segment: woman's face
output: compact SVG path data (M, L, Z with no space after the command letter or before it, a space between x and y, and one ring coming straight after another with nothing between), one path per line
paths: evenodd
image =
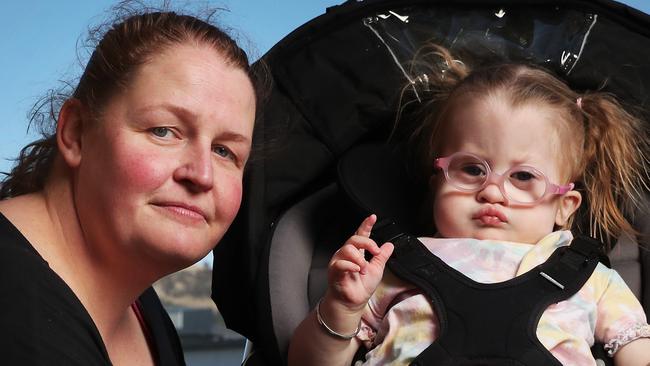
M205 256L222 237L235 217L241 202L243 170L250 151L255 111L255 96L250 80L244 71L227 64L215 48L200 44L171 46L140 67L125 90L113 97L102 111L99 121L84 124L81 141L81 161L75 172L75 202L79 219L86 241L103 258L129 260L153 265L171 271L187 266Z

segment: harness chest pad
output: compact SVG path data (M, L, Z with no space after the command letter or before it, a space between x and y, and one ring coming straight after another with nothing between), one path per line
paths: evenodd
M485 284L474 281L452 268L431 252L416 238L407 235L390 238L396 248L387 265L397 276L416 285L428 297L439 318L440 324L439 337L414 360L411 365L475 366L482 365L561 366L560 362L541 344L536 335L537 325L542 314L549 305L568 299L580 289L592 274L598 263L602 243L584 236L575 237L570 246L556 249L549 259L526 273L504 282Z

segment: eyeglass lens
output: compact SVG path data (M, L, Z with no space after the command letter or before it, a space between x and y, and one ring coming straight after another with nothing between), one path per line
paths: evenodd
M504 175L503 187L504 193L508 199L519 202L526 203L534 202L544 196L546 188L546 180L542 173L531 167L523 166L517 166L507 171ZM448 170L448 177L451 183L461 189L471 191L479 190L488 178L488 173L489 169L486 162L471 155L460 154L453 156L449 163Z

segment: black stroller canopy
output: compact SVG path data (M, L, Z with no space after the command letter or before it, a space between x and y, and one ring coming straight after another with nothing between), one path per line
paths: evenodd
M298 28L269 51L262 59L270 66L274 86L256 128L255 154L246 172L244 200L239 214L228 233L214 251L213 297L225 319L227 326L252 340L271 364L281 364L286 350L287 335L279 335L271 307L274 292L270 290L269 259L276 222L288 208L337 181L336 164L340 157L353 146L370 141L386 141L394 126L402 88L411 84L415 96L424 71L408 67L418 50L430 43L440 44L475 64L498 61L512 61L539 64L555 72L577 90L601 90L614 93L628 106L636 106L644 116L648 116L650 79L650 17L615 1L595 0L552 1L532 0L473 1L368 0L352 1L327 9L327 13ZM323 237L327 236L328 222L321 222ZM292 310L298 320L306 315ZM337 211L333 217L345 216L345 212ZM295 324L284 329L290 334ZM343 242L330 243L335 248ZM352 232L357 223L351 222ZM292 267L289 257L286 266Z

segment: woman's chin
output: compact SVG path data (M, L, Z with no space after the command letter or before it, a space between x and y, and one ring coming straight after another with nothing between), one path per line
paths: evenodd
M162 272L168 273L180 270L190 266L196 263L205 257L213 248L215 244L210 244L203 241L189 240L174 240L169 237L164 240L159 240L158 242L145 244L147 248L144 250L152 263Z

